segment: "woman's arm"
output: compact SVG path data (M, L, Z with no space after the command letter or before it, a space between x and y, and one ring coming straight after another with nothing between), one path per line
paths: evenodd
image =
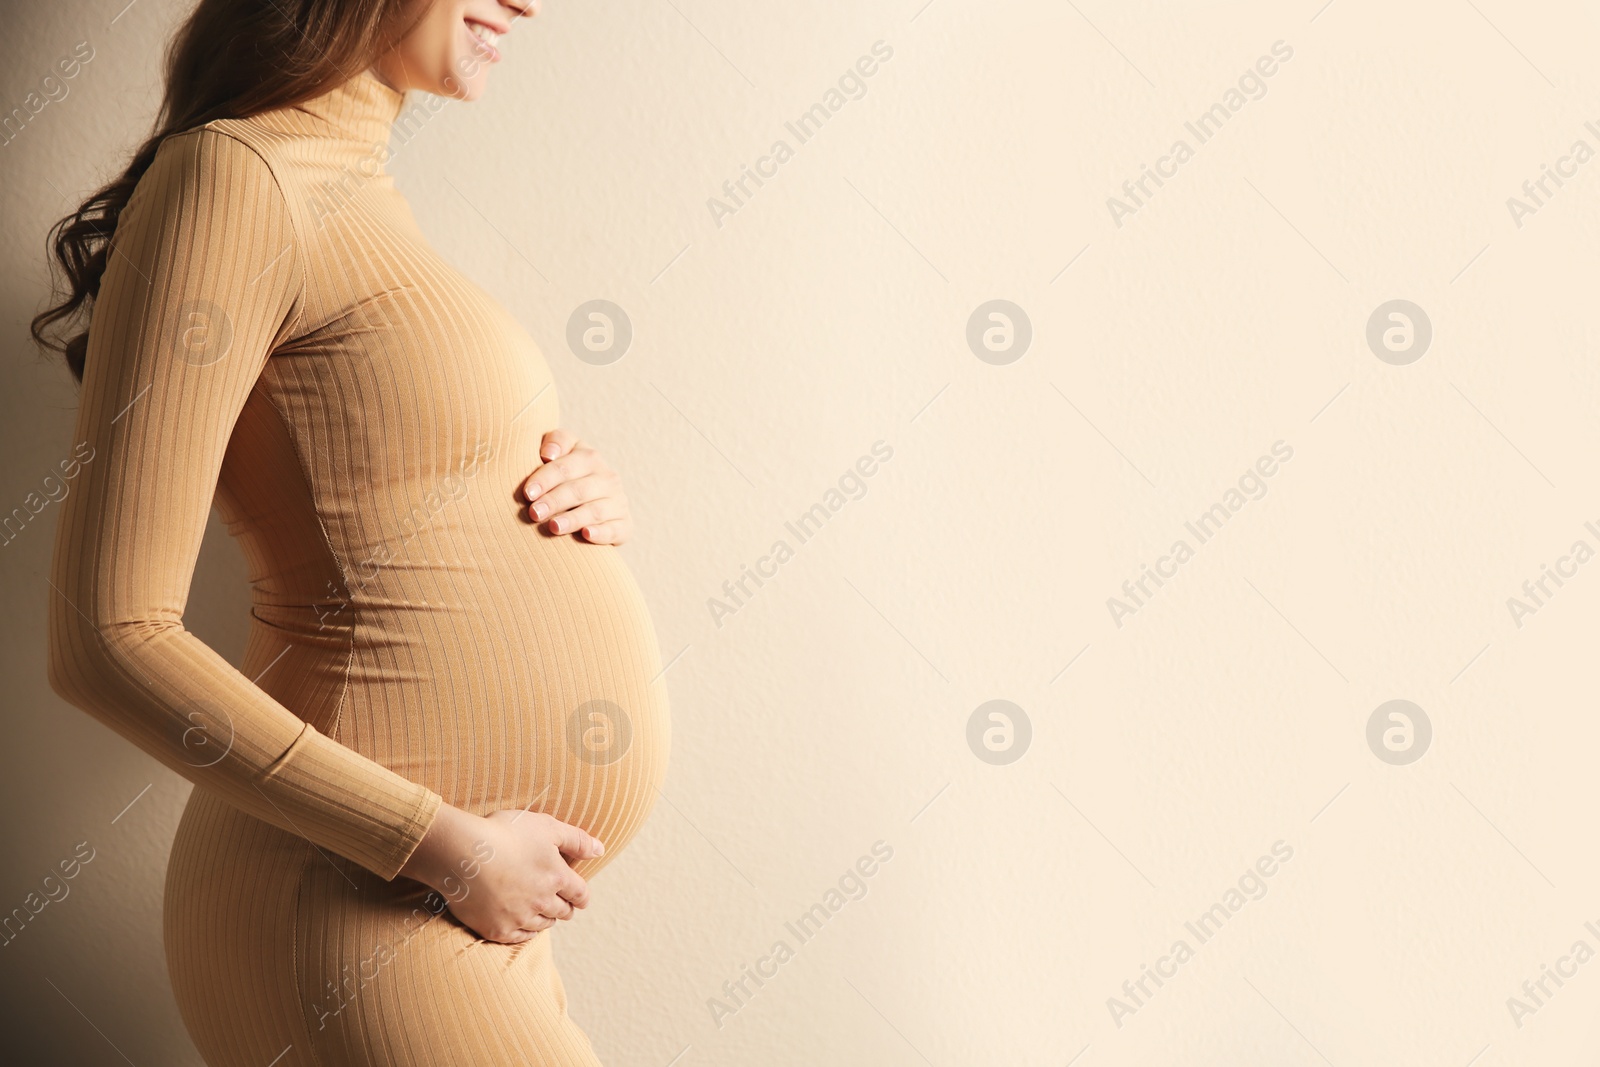
M52 688L174 770L253 815L391 880L403 868L442 804L440 796L325 736L282 705L184 628L182 618L219 471L236 420L274 348L288 337L302 308L303 273L288 205L267 164L242 141L203 127L166 139L119 219L91 323L76 437L94 450L58 515L49 609L49 671Z

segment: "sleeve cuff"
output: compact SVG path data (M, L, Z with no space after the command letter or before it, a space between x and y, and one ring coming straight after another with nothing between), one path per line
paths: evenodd
M420 843L444 799L436 792L408 779L327 736L308 722L295 740L262 778L261 789L301 836L364 867L386 881L394 879Z

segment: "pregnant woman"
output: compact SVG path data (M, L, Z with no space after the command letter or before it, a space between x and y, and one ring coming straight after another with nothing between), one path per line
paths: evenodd
M571 1020L546 929L588 903L587 881L639 831L665 771L670 732L656 639L639 590L616 549L631 525L614 473L559 423L556 390L539 350L510 314L432 250L384 167L390 130L413 90L474 100L514 20L537 13L534 0L202 0L168 51L166 97L156 131L124 174L56 226L53 247L70 284L63 300L35 319L35 335L63 350L82 387L76 434L89 458L61 512L51 579L50 674L55 690L194 783L166 870L163 941L175 997L194 1042L211 1067L596 1065L589 1041ZM237 670L182 625L192 573L213 502L248 560L253 616L243 665ZM45 333L92 310L86 333Z

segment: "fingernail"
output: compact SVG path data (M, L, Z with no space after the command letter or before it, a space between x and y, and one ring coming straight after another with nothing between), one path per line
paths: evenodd
M597 856L604 855L604 847L602 843L597 840L595 842L596 854Z
M535 500L542 491L541 487L535 482L531 482L524 486L525 494L530 501Z
M541 521L545 518L549 511L548 506L543 502L535 502L532 506L532 513L536 521Z
M564 532L564 525L563 520L557 519L552 521L551 526L551 531L554 533L559 534Z

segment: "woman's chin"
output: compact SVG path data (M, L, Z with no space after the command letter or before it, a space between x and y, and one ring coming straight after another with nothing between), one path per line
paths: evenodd
M486 88L487 78L481 73L467 79L456 75L448 75L442 79L436 88L432 90L436 95L446 96L466 102L477 100L482 96Z

